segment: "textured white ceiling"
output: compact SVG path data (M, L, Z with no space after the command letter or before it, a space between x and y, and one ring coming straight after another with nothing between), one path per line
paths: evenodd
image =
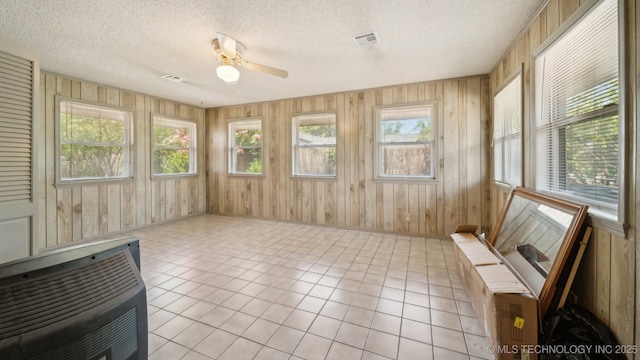
M39 50L42 70L204 107L214 107L304 96L488 73L501 57L545 0L225 0L0 0L0 36ZM215 76L216 58L211 43L218 31L231 36L246 44L245 60L287 70L290 77L283 79L242 69L239 83L228 86ZM376 30L380 41L377 45L361 48L356 46L352 37ZM160 78L167 74L187 78L185 83L173 83Z

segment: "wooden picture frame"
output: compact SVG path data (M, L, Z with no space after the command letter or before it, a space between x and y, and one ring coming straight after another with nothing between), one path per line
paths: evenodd
M540 309L540 317L544 317L554 297L559 280L587 215L588 206L578 204L533 191L522 187L516 187L509 193L490 238L489 243L520 274L538 297Z

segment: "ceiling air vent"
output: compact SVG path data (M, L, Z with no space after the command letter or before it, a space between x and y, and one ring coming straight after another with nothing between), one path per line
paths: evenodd
M378 43L378 37L376 32L371 32L366 34L360 35L354 37L354 40L359 47L361 47L373 45Z
M184 82L185 80L186 79L173 75L165 75L161 77L166 80L178 83Z

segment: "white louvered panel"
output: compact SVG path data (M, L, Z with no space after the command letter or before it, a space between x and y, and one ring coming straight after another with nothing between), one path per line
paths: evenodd
M33 100L32 95L33 63L29 60L23 59L0 51L0 200L0 204L32 201L32 145L31 141L33 134L32 122Z

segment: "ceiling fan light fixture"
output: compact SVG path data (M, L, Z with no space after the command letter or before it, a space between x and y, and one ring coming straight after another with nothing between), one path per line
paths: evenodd
M224 81L229 84L235 83L238 81L240 74L239 70L233 66L230 62L224 60L224 64L217 67L216 72L217 76Z

